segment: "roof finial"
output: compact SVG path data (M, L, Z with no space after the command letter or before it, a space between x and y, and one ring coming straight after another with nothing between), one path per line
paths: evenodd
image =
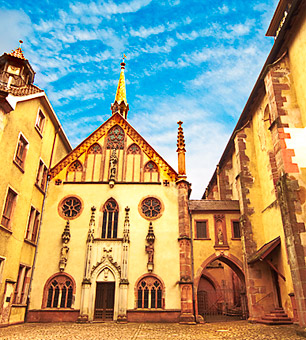
M124 72L126 63L125 64L125 59L126 57L124 53L123 55L123 60L120 65L121 65L121 70L117 89L114 103L111 106L112 114L119 113L126 119L129 108L129 106L127 103L126 95L125 78Z
M23 54L23 52L21 48L21 44L24 42L21 40L19 40L20 45L19 46L19 47L14 50L13 49L11 53L8 54L14 57L16 57L20 59L26 60L26 59Z
M185 142L183 130L182 126L180 126L184 123L181 121L179 121L178 124L179 125L178 130L177 144L178 160L178 171L179 177L186 177L185 154L186 150L185 149Z

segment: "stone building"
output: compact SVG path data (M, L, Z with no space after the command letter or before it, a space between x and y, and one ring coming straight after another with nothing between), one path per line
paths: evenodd
M297 321L301 326L306 327L306 279L305 252L306 240L305 223L306 149L305 145L306 135L306 103L305 99L306 87L305 51L306 41L306 1L287 1L280 0L266 35L275 37L275 42L235 128L204 194L202 204L203 209L218 202L223 208L231 202L239 204L243 261L243 268L250 320L264 323ZM231 248L218 258L225 260L231 253ZM222 222L222 229L225 223L230 230L230 223ZM194 203L191 202L190 210L194 210ZM224 219L229 218L227 212Z
M274 323L297 323L306 328L306 267L304 251L306 244L305 218L306 184L305 160L306 88L305 50L306 42L306 0L280 0L266 35L275 36L275 42L213 175L201 200L189 200L190 188L185 171L185 144L181 121L178 130L178 172L173 169L128 122L129 105L126 98L123 60L117 91L109 119L71 151L69 144L44 93L33 85L34 74L28 62L19 56L20 50L0 58L0 68L6 80L0 91L1 119L0 154L6 157L1 185L2 217L0 234L1 316L2 324L22 322L26 307L26 301L35 249L37 253L27 314L27 321L85 321L102 320L194 323L203 320L211 311L222 314L237 313L253 322ZM39 241L36 249L38 219L43 212ZM50 166L48 182L42 179ZM48 183L47 196L45 200L45 187ZM15 69L18 61L21 71Z
M129 105L127 104L124 73L125 65L123 61L115 100L111 107L112 114L110 118L50 170L50 179L41 232L27 321L91 321L95 320L183 322L194 322L192 296L191 245L187 202L190 186L186 179L185 168L185 155L183 130L179 121L178 144L178 173L148 144L128 122Z
M47 186L47 175L49 168L71 150L70 144L58 120L44 91L33 84L35 74L20 47L10 53L4 53L0 58L0 148L1 162L0 185L0 204L1 210L0 235L0 326L14 323L23 322L27 306L28 294L37 242L39 228Z

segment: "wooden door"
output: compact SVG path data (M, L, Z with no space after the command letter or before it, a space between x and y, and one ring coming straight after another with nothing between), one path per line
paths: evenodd
M96 287L96 295L95 306L94 319L97 320L113 320L114 306L114 298L115 286L115 282L97 282Z

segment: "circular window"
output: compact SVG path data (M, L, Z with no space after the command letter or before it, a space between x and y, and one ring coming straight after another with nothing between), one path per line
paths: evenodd
M160 200L155 197L147 197L140 202L139 207L139 211L142 216L147 219L151 220L159 218L161 215L163 210L163 206Z
M78 217L81 213L83 208L83 205L81 199L76 197L67 197L62 200L59 204L58 211L61 217L65 219L74 219Z

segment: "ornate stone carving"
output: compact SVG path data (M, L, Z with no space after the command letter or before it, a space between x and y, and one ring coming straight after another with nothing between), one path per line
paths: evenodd
M130 242L129 235L129 226L130 228L129 219L129 214L130 208L128 207L126 207L125 210L126 213L125 218L123 234L123 243L128 243Z
M116 176L117 170L118 158L116 154L116 150L115 147L112 151L110 158L109 167L109 184L111 188L114 187L115 183Z
M91 270L91 275L97 267L98 267L103 263L107 261L115 267L119 273L120 275L121 273L121 266L115 261L114 260L112 256L112 248L106 249L108 248L104 248L103 251L104 254L103 255L100 262L97 262L96 265L93 266Z
M70 231L70 227L69 220L68 220L65 227L61 237L62 241L62 247L60 253L59 269L62 273L63 272L66 266L68 260L68 256L69 248L67 245L69 243L71 236Z
M149 272L152 272L154 268L154 246L155 236L154 234L152 222L150 222L147 237L146 235L146 239L148 243L149 244L145 246L145 250L148 255L148 257L147 268Z

